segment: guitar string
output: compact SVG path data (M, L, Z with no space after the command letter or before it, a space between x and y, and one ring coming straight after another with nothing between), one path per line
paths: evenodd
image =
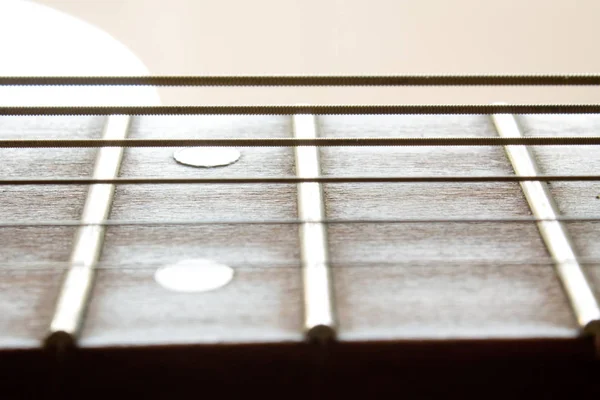
M107 179L55 177L49 178L8 178L0 179L0 186L33 185L41 186L56 185L79 185L102 184L135 185L191 184L227 184L231 185L244 184L296 184L304 182L312 182L332 184L355 183L474 183L543 181L552 182L595 182L600 181L600 175L541 175L531 176L496 175L492 176L362 176L344 176L294 177L283 176L275 177L234 177L212 178L195 178L185 177L179 178L131 177L125 177Z
M34 106L27 107L17 106L0 106L0 116L40 116L127 115L134 116L149 115L291 115L298 114L331 115L458 115L523 114L600 114L600 104L446 104L422 105L406 104L399 105L223 105L169 106Z
M330 268L334 270L361 268L374 268L372 267L389 268L402 267L403 269L410 268L471 267L475 266L501 268L523 267L552 268L555 264L550 260L546 262L537 260L512 260L492 261L474 258L464 259L449 259L440 257L429 259L404 259L396 261L388 259L382 260L354 261L350 262L334 260L329 263ZM59 271L68 270L71 265L68 261L9 261L0 263L0 275L4 272L33 271ZM284 262L260 261L249 262L243 259L223 259L228 265L238 270L267 270L271 271L288 269L297 270L303 268L300 261ZM119 271L153 271L171 261L155 262L115 263L100 261L94 270ZM600 268L600 258L589 257L591 258L578 258L579 264L584 266L588 269Z
M465 146L463 147L522 145L531 146L591 146L600 145L600 137L595 136L567 137L559 136L557 137L525 137L515 138L493 137L443 137L439 138L431 137L420 138L402 137L378 137L332 138L324 137L313 139L279 138L234 138L140 139L109 140L105 139L0 139L0 148L88 148L111 147L143 148L148 147L186 147L191 146L198 147L202 146L221 147L287 147L302 146L335 147L421 147L429 146L438 147L448 147Z
M70 227L91 226L106 226L110 227L133 226L192 226L215 225L297 225L314 222L309 220L291 219L258 220L242 219L192 219L152 221L128 220L107 220L95 223L84 223L78 220L65 220L31 221L24 220L16 221L0 221L0 228ZM600 216L585 216L581 217L573 216L563 216L552 219L542 219L529 216L517 217L447 218L389 218L375 219L371 218L359 219L327 219L319 220L319 223L332 225L357 224L444 224L503 223L520 223L524 224L542 222L560 221L573 223L592 222L600 222Z
M481 75L447 75L346 75L273 75L251 76L236 75L200 76L95 76L54 76L36 77L28 76L0 77L0 86L184 86L582 86L600 85L600 74L525 74L503 75L499 74Z

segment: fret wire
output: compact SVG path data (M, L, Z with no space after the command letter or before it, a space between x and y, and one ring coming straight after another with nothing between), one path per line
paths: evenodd
M258 115L286 115L303 114L326 115L356 115L361 114L382 115L483 115L503 113L522 114L600 114L600 104L512 104L508 105L470 104L444 104L424 105L405 104L401 105L292 105L228 105L164 106L36 106L27 107L17 106L0 106L0 116L40 116L111 115Z
M325 209L322 188L320 182L298 182L297 191L298 216L300 220L311 221L302 223L299 227L300 248L302 267L304 306L304 328L309 341L325 342L336 338L336 320L332 280L329 262L329 252L326 226L321 222L325 217ZM319 177L321 173L319 151L318 147L295 147L295 158L296 174L298 179ZM293 134L295 138L316 138L318 134L318 121L314 115L306 114L292 115Z
M46 346L61 348L68 345L74 345L80 330L94 281L96 264L98 263L104 239L105 227L93 224L106 220L109 215L115 188L114 184L92 184L89 189L82 214L81 220L87 224L82 226L78 229L70 259L68 271L62 285L46 341ZM99 149L96 159L93 175L95 179L104 179L118 176L123 154L123 148L108 147ZM104 128L103 137L107 139L121 139L127 136L131 118L127 116L110 116L107 120Z
M314 222L309 220L292 219L270 220L240 220L230 219L201 220L187 219L185 220L143 221L135 220L107 220L89 223L73 220L45 221L22 221L0 222L0 228L70 227L91 226L119 227L124 226L146 226L150 227L161 226L191 226L214 225L297 225ZM457 218L423 218L385 219L327 219L319 220L320 223L333 225L342 224L450 224L497 223L531 223L557 221L561 221L574 223L581 222L600 222L600 216L594 217L559 217L555 219L531 217L525 217Z
M426 146L441 147L468 146L466 147L485 146L526 145L531 146L581 146L600 145L600 137L520 137L516 138L492 137L446 137L438 138L432 137L420 138L396 137L318 138L216 138L184 139L125 139L121 140L87 139L0 139L0 148L82 148L115 147L139 148L154 147L198 147L202 146L215 147L292 147L297 146L362 147L373 147L377 146L392 147L422 147Z
M557 275L570 301L572 308L580 326L586 334L600 334L600 307L589 282L578 260L566 228L557 218L560 213L555 203L547 185L540 181L525 181L520 183L524 194L535 217L542 219L548 219L552 221L542 221L537 223L539 231L548 251L553 259ZM506 146L505 151L511 163L516 174L531 176L539 174L539 170L535 158L528 147L520 146ZM491 117L500 137L516 137L523 136L514 116L509 114L496 114Z
M600 85L600 74L528 74L502 75L496 74L482 75L447 75L290 75L273 75L251 76L246 75L188 76L65 76L52 76L38 77L30 76L0 77L0 86L251 86L411 86L582 86Z
M600 175L539 175L531 176L509 175L495 175L493 176L367 176L363 177L351 176L285 177L245 177L203 178L157 178L145 177L127 178L123 177L115 178L12 178L0 179L0 186L11 186L34 185L44 186L53 185L79 185L102 184L135 185L193 184L284 184L317 183L337 184L350 183L474 183L507 182L543 181L558 182L590 182L600 181Z

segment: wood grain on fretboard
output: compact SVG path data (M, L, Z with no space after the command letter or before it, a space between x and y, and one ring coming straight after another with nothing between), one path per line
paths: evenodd
M335 224L328 227L336 303L339 316L340 341L469 338L577 338L580 332L534 222L478 223L392 224ZM227 225L194 226L133 226L109 227L90 305L80 340L81 347L120 345L302 342L302 292L297 225ZM38 348L47 331L75 232L75 227L1 227L0 232L0 346L7 348ZM326 214L332 218L390 218L509 217L531 215L518 183L325 184ZM222 185L123 185L117 189L110 218L120 220L155 221L174 219L297 219L296 185ZM330 148L321 149L323 175L501 175L514 173L502 147L408 148ZM126 150L120 175L141 177L262 176L294 176L294 160L292 148L242 148L242 158L231 166L206 170L181 166L172 159L173 148L134 148ZM488 116L319 116L321 136L396 136L415 137L498 136ZM245 137L291 137L291 118L278 116L173 116L165 117L133 117L130 138ZM87 189L83 186L1 186L0 221L79 220ZM95 149L2 149L2 177L86 177L92 174ZM207 293L187 294L170 292L155 283L153 276L156 267L187 258L210 258L234 266L237 275L227 287ZM0 138L100 138L104 117L4 117L0 119ZM587 174L600 169L600 153L593 147L535 147L542 174ZM599 136L600 117L594 115L566 116L520 116L521 125L528 136ZM594 182L555 182L549 186L562 212L568 216L600 216L600 187ZM567 222L567 226L597 294L600 290L600 222Z

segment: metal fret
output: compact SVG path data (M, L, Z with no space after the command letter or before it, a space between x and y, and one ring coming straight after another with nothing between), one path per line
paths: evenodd
M101 253L104 239L105 227L99 224L108 218L112 204L112 200L115 188L114 184L95 184L90 186L82 214L81 220L85 225L79 227L70 259L69 268L62 286L46 342L47 345L61 347L75 343L83 321L95 275L95 269ZM93 173L94 179L110 179L118 176L124 148L114 147L99 149ZM123 115L116 115L108 117L104 130L103 139L124 139L127 135L131 117Z
M561 282L568 297L578 322L584 333L593 334L600 334L600 308L594 295L593 290L578 260L565 226L559 220L559 211L546 184L540 181L524 181L520 183L524 194L535 217L545 221L537 221L538 228L546 246L554 262L557 275ZM517 176L534 176L540 174L534 156L526 146L506 146L505 150ZM521 137L522 135L516 120L512 114L494 114L492 119L500 136L505 137Z
M323 195L321 184L316 182L304 182L298 184L298 215L301 220L306 221L299 226L303 281L304 287L304 298L305 316L304 325L308 339L322 342L335 338L335 328L336 322L329 261L327 231L324 223L325 213ZM317 147L295 147L296 173L298 178L315 178L320 176L320 170L319 151ZM302 114L293 116L293 130L295 138L317 138L317 121L314 115Z

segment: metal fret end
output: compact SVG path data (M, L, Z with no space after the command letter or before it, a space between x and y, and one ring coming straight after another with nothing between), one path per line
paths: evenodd
M51 351L60 353L76 347L76 337L72 334L65 331L54 331L49 333L44 341L44 348Z
M336 337L336 331L332 325L319 324L311 327L307 330L306 335L308 341L312 343L325 344L335 341Z
M586 335L590 335L594 336L594 335L598 338L600 338L600 321L599 319L595 319L590 321L583 326L583 333Z
M587 323L583 328L583 334L586 336L590 336L594 338L594 343L595 355L596 359L600 360L600 319L594 319Z

